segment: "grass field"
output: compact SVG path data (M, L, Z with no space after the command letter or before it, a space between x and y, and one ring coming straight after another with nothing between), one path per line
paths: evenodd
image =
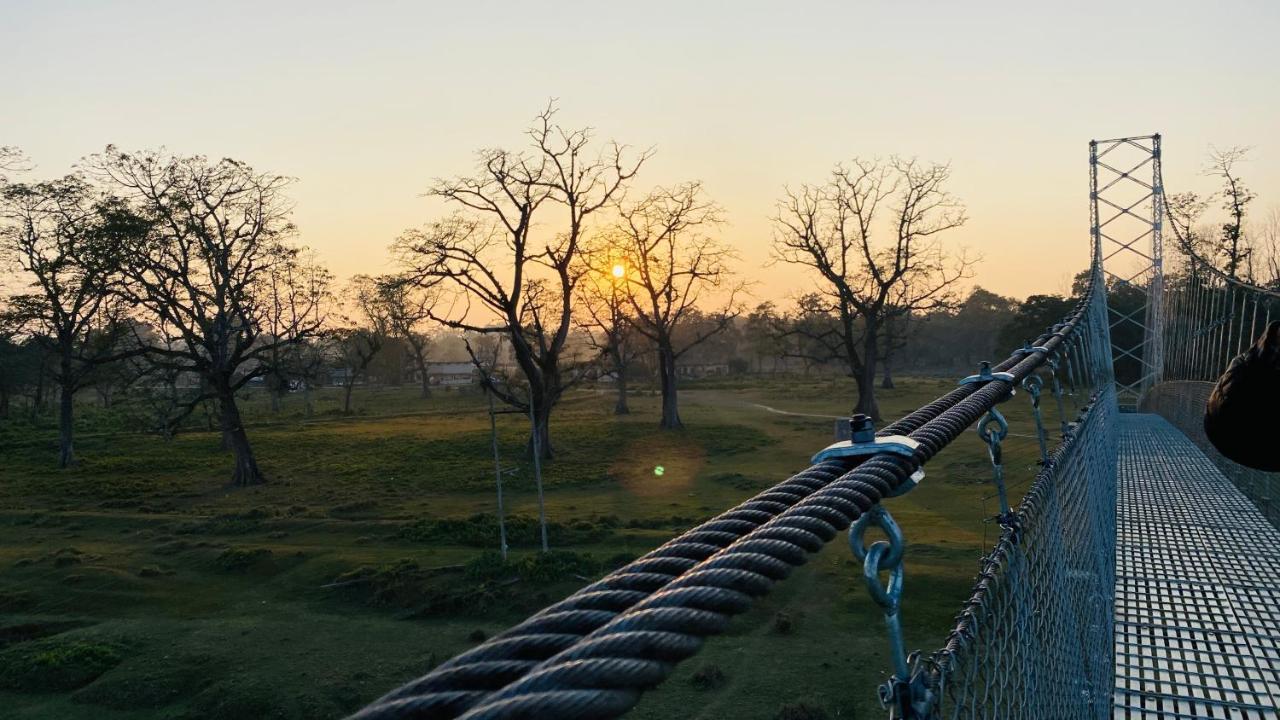
M227 487L231 463L213 433L191 432L170 441L140 434L82 431L76 447L82 463L71 471L54 470L54 434L42 427L9 428L0 438L0 718L132 719L147 718L337 718L675 534L803 468L812 452L830 442L831 419L778 414L758 406L825 416L846 413L853 390L846 380L789 379L694 386L681 393L686 432L658 432L656 397L636 396L631 417L615 418L608 393L581 391L559 409L552 430L559 456L545 471L553 556L537 557L533 480L521 454L525 425L519 416L500 417L503 463L515 469L506 483L514 552L505 566L496 557L492 461L482 396L455 392L420 401L410 389L357 394L362 413L348 419L327 413L307 421L293 404L275 418L260 398L249 400L250 434L270 483L247 490ZM834 542L642 701L631 718L773 718L801 703L832 718L882 717L874 690L890 668L880 612L869 599L845 542ZM903 614L909 648L935 649L968 592L985 541L995 537L986 447L973 435L961 439L930 464L922 487L888 503L908 538ZM1006 442L1007 475L1017 497L1034 472L1035 446L1026 399L1021 395L1005 407L1015 435ZM881 398L886 417L897 417L951 388L951 381L909 378Z

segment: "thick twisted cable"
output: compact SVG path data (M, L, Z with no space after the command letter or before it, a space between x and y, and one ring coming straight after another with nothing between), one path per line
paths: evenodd
M395 689L358 713L353 718L455 718L490 692L520 678L540 662L561 651L731 543L840 476L848 467L838 461L817 464L681 535L482 644L455 657L421 677Z
M532 670L546 665L608 628L687 576L691 568L707 562L770 525L814 496L816 489L833 489L830 479L842 466L829 462L813 466L793 478L690 531L474 649L457 656L426 675L390 692L352 717L362 720L400 718L454 718L470 708L482 709L501 699L494 690L519 686ZM938 452L1014 386L997 380L983 385L962 386L885 428L880 434L909 434L923 444L916 456L921 463ZM596 693L587 703L573 703L588 717L616 717L638 701L639 691L620 690L606 698ZM1016 382L1039 366L1047 353L1013 356L996 366L996 370L1013 372ZM510 717L559 717L561 711L535 704L538 708L533 716L508 706ZM691 654L702 644L696 635L674 638L661 634ZM1043 334L1036 343L1051 351L1069 332ZM1076 327L1088 302L1082 301L1064 327L1069 331ZM888 488L875 488L860 497L877 503ZM837 530L847 527L865 508L837 522ZM891 488L911 473L899 467ZM875 457L859 467L883 465L887 460ZM836 482L863 483L846 475ZM565 695L534 693L547 700ZM964 412L954 413L960 405L967 405Z
M833 461L815 465L682 535L471 650L458 655L424 675L388 693L352 717L361 720L403 718L453 719L492 691L523 676L537 664L569 646L616 615L675 580L700 561L744 535L840 476L849 466ZM974 393L980 385L963 385L883 429L879 434L888 435L911 433ZM1014 358L996 366L999 371L1015 365Z

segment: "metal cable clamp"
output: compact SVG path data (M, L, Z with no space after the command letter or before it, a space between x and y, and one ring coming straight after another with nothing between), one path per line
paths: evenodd
M1020 357L1038 352L1048 355L1051 351L1047 347L1041 346L1032 346L1028 340L1023 347L1015 350L1012 354L1016 357Z
M990 361L982 361L978 374L968 376L959 381L959 385L973 384L990 382L997 380L1014 383L1016 379L1012 373L1006 372L992 372Z
M864 458L879 455L889 454L911 459L915 457L919 442L909 437L901 435L876 436L874 425L870 417L864 414L853 414L850 419L851 439L836 442L828 446L813 456L811 461L814 465L832 459ZM895 497L905 494L918 486L925 476L923 468L918 468L903 482L884 497Z

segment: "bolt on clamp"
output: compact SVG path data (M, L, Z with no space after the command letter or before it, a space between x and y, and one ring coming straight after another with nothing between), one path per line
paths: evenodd
M978 374L968 376L959 381L959 385L983 383L999 380L1011 383L1015 382L1015 376L1007 372L992 372L990 361L982 361Z
M906 458L914 458L919 442L903 435L876 436L873 422L869 416L859 413L851 415L850 422L851 436L849 440L838 441L828 446L814 455L810 461L815 464L828 460L850 458L862 458L885 454L896 455ZM917 468L903 483L889 493L884 497L896 497L906 493L918 486L925 476L923 468Z
M1032 346L1030 342L1026 341L1023 347L1015 350L1013 354L1016 358L1038 352L1048 355L1050 351L1047 347L1041 346Z

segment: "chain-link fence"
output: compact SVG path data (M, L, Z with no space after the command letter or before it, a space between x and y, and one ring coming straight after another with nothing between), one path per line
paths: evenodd
M929 716L948 718L1109 718L1114 674L1113 620L1115 571L1115 540L1116 396L1110 381L1110 357L1084 364L1086 384L1094 389L1090 401L1057 447L1050 451L1029 491L1014 512L999 518L1002 533L992 552L983 559L976 585L944 647L925 660L936 704ZM1099 296L1091 309L1090 326L1098 347L1106 348L1106 309Z
M1163 335L1166 352L1161 382L1146 392L1139 403L1140 411L1159 414L1189 437L1256 506L1273 526L1280 527L1280 474L1250 469L1223 456L1207 438L1204 428L1205 407L1214 384L1235 358L1248 350L1270 322L1280 319L1280 294L1227 275L1207 260L1189 251L1185 239L1180 237L1180 267L1165 280ZM1259 418L1257 422L1273 422L1272 418Z

